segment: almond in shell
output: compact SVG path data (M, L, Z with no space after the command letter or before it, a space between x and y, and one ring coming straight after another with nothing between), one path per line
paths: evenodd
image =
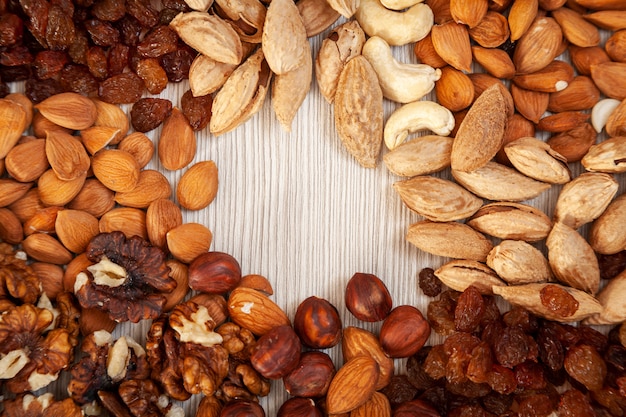
M607 285L597 294L597 301L602 305L602 312L585 319L584 324L591 325L612 325L622 323L626 318L626 305L623 301L626 294L626 271L624 271L609 281Z
M596 145L592 145L581 161L587 171L610 173L619 173L626 172L626 136L613 137L601 142Z
M626 194L622 194L613 200L606 209L601 216L594 221L590 229L588 239L589 243L595 252L602 254L615 254L626 249Z
M500 239L509 239L522 240L528 242L535 242L545 239L548 235L552 227L552 223L549 217L545 213L538 209L529 205L511 202L495 202L482 206L466 223L473 228L481 232Z
M510 162L517 170L533 179L544 182L554 184L564 184L570 181L571 175L566 158L556 152L545 142L533 137L523 137L511 142L504 147L505 152Z
M483 294L494 294L493 287L506 286L506 283L497 276L496 272L484 264L476 261L468 260L454 260L448 262L440 267L435 271L435 275L447 286L453 290L462 292L470 286L474 286Z
M386 167L394 174L400 176L410 177L429 174L440 171L449 166L450 166L450 156L453 140L453 138L444 136L434 135L421 136L405 142L388 152L383 156L383 160Z
M278 74L283 74L287 72L292 71L305 64L305 55L309 53L309 48L305 47L305 43L308 44L305 27L297 7L293 1L289 0L279 0L271 3L267 10L265 22L263 26L262 41L262 46L267 62L273 73Z
M548 261L542 253L538 249L526 242L519 240L503 240L489 253L486 261L488 266L492 268L499 276L510 285L514 285L525 284L535 282L548 282L552 277L552 273Z

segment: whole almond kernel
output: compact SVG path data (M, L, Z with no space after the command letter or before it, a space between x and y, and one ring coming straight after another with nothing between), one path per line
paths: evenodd
M61 266L50 263L42 262L34 262L30 265L39 277L42 285L43 291L50 299L55 299L59 293L63 292L63 282L64 270Z
M39 196L39 188L32 188L25 193L24 195L8 206L8 207L18 218L23 224L38 211L46 207L45 205L41 200Z
M506 18L501 13L491 10L490 9L477 26L469 28L469 34L470 38L483 47L488 48L495 48L503 44L509 38L510 34L508 23Z
M516 69L519 74L524 74L536 72L546 67L556 57L561 46L563 34L561 28L553 18L549 17L537 16L525 34L518 40L514 54L513 59Z
M598 11L584 15L584 18L588 20L592 23L601 28L614 31L626 29L626 10L608 10L604 11Z
M99 223L97 218L87 212L76 210L66 209L58 212L56 217L55 226L55 230L58 237L62 244L69 250L75 253L80 253L84 252L88 244L99 232Z
M326 402L327 410L329 414L338 414L350 412L368 401L375 391L376 384L380 372L379 367L375 360L369 356L364 355L357 356L346 362L337 372L332 380L327 393Z
M155 170L141 170L138 181L136 185L132 190L124 192L117 192L115 195L115 201L119 204L123 206L138 208L146 208L154 201L160 199L166 199L170 197L172 192L171 186L168 179L161 173Z
M582 47L589 47L598 45L600 42L600 34L598 28L594 25L586 20L578 13L573 10L566 7L561 7L552 11L552 16L560 26L566 39L572 44Z
M284 311L273 301L268 296L263 293L250 288L242 287L236 287L230 294L228 298L228 311L233 322L240 326L248 329L254 334L258 336L264 335L273 328L278 326L291 324L290 320Z
M605 96L621 100L626 99L626 63L618 62L605 62L591 66L591 77L596 85Z
M182 214L179 206L170 200L164 199L160 199L152 202L148 207L146 214L146 225L148 238L153 245L165 249L167 244L166 237L167 232L183 224Z
M22 225L18 217L9 209L4 207L0 209L0 239L4 242L15 245L20 243L24 237Z
M546 93L522 88L513 83L510 88L510 91L514 101L515 107L520 114L532 122L538 123L546 111L549 103L549 93Z
M179 181L176 190L176 194L178 202L182 207L191 210L199 210L208 206L214 199L217 193L218 187L218 171L217 167L213 161L203 161L195 164L185 172Z
M517 75L513 78L513 82L521 88L537 91L550 93L560 91L566 88L574 78L574 71L571 65L566 62L558 60L554 60L543 68L535 72Z
M172 229L166 233L167 248L175 258L185 263L191 263L195 258L204 253L208 252L212 242L212 232L205 226L198 223L185 223Z
M119 143L117 148L133 155L141 168L144 168L151 160L155 150L153 142L142 132L134 132L123 138Z
M599 46L595 46L584 48L579 47L571 44L568 48L570 55L570 59L573 66L580 75L585 75L589 76L591 73L591 66L593 65L611 61L611 59L603 48Z
M166 261L167 266L170 267L170 275L177 283L176 289L166 295L167 300L163 308L163 312L168 312L183 300L189 290L188 281L188 267L181 262L173 259L170 259Z
M48 131L46 136L45 147L46 155L52 169L60 180L70 181L85 175L90 166L90 159L83 145L78 138L60 131Z
M21 93L10 93L3 98L6 100L12 101L22 106L22 107L26 113L26 126L28 127L32 123L33 113L33 103L25 94Z
M573 111L563 112L552 114L542 118L536 125L537 130L552 132L565 132L585 125L589 118L589 114Z
M470 40L468 30L466 26L452 21L439 25L433 26L431 30L431 37L434 48L438 55L451 66L461 71L471 72L472 57Z
M391 406L389 400L385 395L380 392L374 392L368 401L362 405L351 411L350 416L353 417L366 417L370 416L385 417L391 417L392 413L391 410Z
M271 284L267 278L261 275L257 274L247 274L249 275L242 276L238 286L243 287L251 288L264 293L271 296L274 292Z
M448 65L446 61L441 57L437 53L434 47L431 34L429 34L421 40L415 43L413 51L417 59L423 64L429 65L434 68L440 68Z
M607 53L613 61L622 62L622 63L626 62L626 30L621 30L614 33L606 40L605 45L605 49Z
M538 0L516 0L511 6L508 16L508 20L510 31L510 39L514 42L521 38L529 28L537 15L538 9Z
M600 99L600 92L591 79L586 76L576 76L565 89L554 93L550 93L548 106L547 110L551 112L559 112L585 110L591 109Z
M5 166L6 170L12 177L21 182L29 182L34 181L42 175L49 167L48 160L45 151L45 139L34 140L18 144L10 150L5 159Z
M470 106L474 99L474 87L472 81L467 75L451 66L441 67L441 76L435 83L435 90L437 97L438 103L445 107L451 111L458 111Z
M115 207L115 203L114 196L115 195L113 191L106 187L96 178L88 178L85 182L78 194L69 202L67 206L69 209L80 210L87 212L98 218Z
M539 0L539 5L540 9L547 11L552 11L564 6L567 1L568 0Z
M80 135L82 143L89 153L92 155L104 148L108 145L118 136L120 132L119 128L103 126L93 126L86 129L82 130Z
M81 335L86 336L97 331L103 330L112 333L118 323L111 319L106 311L98 308L82 308L79 320L79 326Z
M140 168L138 163L134 157L129 153L118 149L103 149L94 155L92 159L92 166L95 177L99 179L105 186L114 191L119 192L127 192L133 190L136 186L139 180Z
M59 211L63 210L63 207L57 206L49 206L40 210L24 223L24 234L28 236L35 233L45 233L54 234L55 230L56 217L57 217Z
M377 363L379 367L379 376L376 385L376 389L380 389L388 385L394 374L395 365L393 360L384 352L377 336L373 333L367 330L353 326L348 326L343 330L341 347L342 351L343 361L346 362L358 356L365 355L372 357Z
M473 46L472 51L475 61L479 63L487 72L497 78L510 79L514 77L515 73L515 68L509 55L503 50L495 48L486 48L479 46Z
M0 120L2 120L2 124L0 126L0 159L3 159L18 141L27 126L27 117L26 112L22 106L10 100L0 99Z
M592 145L596 142L597 134L594 128L588 123L582 123L582 124L570 130L565 131L550 137L547 141L551 148L566 158L569 163L581 160L588 151Z
M120 107L120 106L102 101L97 99L92 99L97 109L97 116L93 126L99 126L117 129L118 131L109 143L112 145L117 145L126 135L130 126L129 118Z
M622 137L626 136L626 98L613 109L606 120L605 128L608 135L612 137ZM592 120L594 119L592 111Z
M470 28L477 26L488 12L488 0L450 0L450 12L454 20L459 23L467 25Z
M0 178L0 207L4 207L9 205L13 203L19 199L33 186L33 182L26 183L22 183L10 178Z
M91 126L95 123L97 116L97 110L96 106L92 100L77 93L69 92L52 95L35 106L35 108L46 118L57 125L74 130L80 130L85 129Z
M128 239L134 235L141 236L145 241L148 238L146 228L146 214L144 210L128 207L119 207L113 209L101 216L99 223L99 228L100 232L122 231Z
M87 253L81 253L76 256L66 265L63 277L63 290L69 292L74 292L74 285L76 280L76 276L81 272L85 271L87 267L93 264L87 257Z
M583 7L594 10L624 10L625 8L624 3L620 0L576 0L576 3Z
M432 10L434 15L434 22L437 24L442 24L453 20L450 9L450 2L447 0L429 0L426 2Z
M48 119L40 112L35 112L33 116L32 126L34 135L39 138L45 138L48 131L61 131L70 135L74 130L62 127L54 123Z
M193 159L196 153L196 139L192 128L183 113L175 106L170 115L164 122L158 144L158 151L159 159L164 168L168 170L178 170L188 165Z
M73 256L59 241L49 234L41 233L37 233L29 236L22 242L22 247L29 257L39 261L62 265L66 264L72 260Z

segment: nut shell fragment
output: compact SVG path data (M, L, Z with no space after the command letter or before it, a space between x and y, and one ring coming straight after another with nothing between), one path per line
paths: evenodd
M462 292L470 286L476 287L482 294L491 294L495 292L491 288L506 286L506 283L500 279L494 271L484 264L476 261L466 260L453 260L443 265L435 271L435 275L447 286L456 291Z

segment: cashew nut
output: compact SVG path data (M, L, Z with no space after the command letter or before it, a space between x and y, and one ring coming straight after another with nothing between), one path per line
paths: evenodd
M613 111L618 107L621 102L618 100L610 98L606 98L597 102L593 107L591 113L591 122L596 132L600 133L606 125L609 118Z
M428 35L434 23L434 14L428 5L421 3L415 4L406 10L401 12L388 9L381 4L379 0L361 0L355 14L356 19L369 37L378 36L382 38L390 45L398 46L419 41Z
M388 9L399 11L411 7L416 4L423 2L425 0L381 0L381 4Z
M387 121L384 130L384 141L387 147L391 150L398 146L405 141L409 134L422 130L428 129L438 135L443 136L449 135L455 125L455 120L451 111L435 102L429 101L417 101L403 105L393 112Z
M372 66L377 74L384 97L399 103L407 103L419 100L434 89L435 83L441 76L441 70L432 68L431 66L424 64L407 64L399 62L393 57L391 49L388 43L377 35L368 39L363 48L362 53Z

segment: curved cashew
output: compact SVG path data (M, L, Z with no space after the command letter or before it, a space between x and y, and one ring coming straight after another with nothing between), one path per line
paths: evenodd
M416 4L405 11L401 12L390 10L383 6L379 0L361 0L355 14L356 19L368 36L379 36L392 45L398 46L419 41L428 35L433 25L434 21L434 14L428 5L421 3Z
M409 134L422 130L428 129L438 135L443 136L449 135L455 125L455 120L451 111L435 102L429 101L417 101L403 105L393 112L387 121L384 128L384 140L387 147L391 150L398 146L405 141Z
M395 10L397 11L409 8L416 4L424 2L424 0L381 0L381 4L388 9Z
M378 76L381 87L384 97L399 103L407 103L419 100L434 89L435 83L441 76L441 70L432 68L431 66L423 64L407 64L399 62L393 57L391 49L388 43L377 35L368 39L363 47L362 54L371 64Z

